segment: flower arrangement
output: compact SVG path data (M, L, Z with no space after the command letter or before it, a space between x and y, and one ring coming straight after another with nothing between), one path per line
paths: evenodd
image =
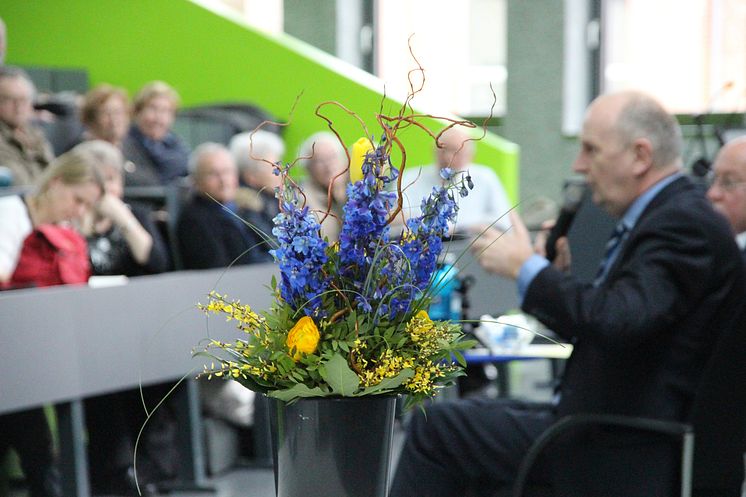
M458 210L455 195L467 195L472 185L469 177L453 178L450 169L441 172L447 186L436 188L422 203L421 216L404 221L401 235L392 235L391 224L402 211L401 173L405 166L405 149L396 135L403 125L416 125L436 139L440 136L419 123L417 114L404 115L409 99L397 117L377 116L383 132L380 142L375 148L372 136L360 166L363 177L347 186L347 196L339 241L331 243L320 234L320 222L331 213L312 212L305 204L305 195L289 174L292 164L273 164L275 174L282 176L282 186L275 191L281 210L274 220L272 255L279 266L280 280L273 277L269 289L275 299L269 310L257 311L236 299L212 291L208 303L197 306L206 313L224 315L244 334L232 343L210 339L196 354L209 357L212 363L204 368L203 376L235 379L249 389L289 402L305 397L405 394L409 406L421 402L463 374L464 360L460 352L475 343L464 339L459 323L431 320L426 310L440 282L433 277L450 221L454 221ZM390 160L393 145L402 153L399 168ZM449 127L469 122L449 120Z

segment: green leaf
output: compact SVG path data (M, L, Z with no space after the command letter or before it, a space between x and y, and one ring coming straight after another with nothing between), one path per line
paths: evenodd
M350 368L346 360L339 354L334 354L334 356L323 365L319 371L321 375L328 384L334 394L345 396L352 396L359 386L359 378Z
M452 353L455 357L459 365L463 366L461 367L466 367L467 365L464 357L462 353L457 350L452 351Z
M289 389L270 391L266 394L270 397L276 398L286 402L288 402L298 398L315 397L321 397L325 396L325 392L319 387L310 388L304 384L297 384Z
M470 349L475 347L480 343L476 340L470 339L469 340L465 340L461 341L456 344L456 348L461 350L465 350Z

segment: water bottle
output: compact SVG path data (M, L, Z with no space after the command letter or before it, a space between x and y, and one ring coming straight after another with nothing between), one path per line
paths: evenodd
M508 354L520 351L523 346L531 341L532 332L521 329L521 325L517 323L523 317L516 315L503 315L496 318L486 314L481 316L479 325L474 332L476 336L484 346L494 353L501 354Z
M450 253L445 257L443 262L438 264L438 268L432 278L432 300L428 312L431 319L436 320L446 320L457 321L461 319L462 303L462 298L459 292L460 282L458 278L458 270L453 264L453 258Z
M518 348L519 343L518 340L518 330L515 326L508 324L501 325L502 329L502 333L499 342L499 346L506 352L513 351Z

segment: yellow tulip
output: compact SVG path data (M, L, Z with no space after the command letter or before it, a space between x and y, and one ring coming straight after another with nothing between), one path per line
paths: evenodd
M288 335L286 342L288 348L293 354L293 360L297 362L302 356L302 354L308 354L316 351L320 338L320 334L318 329L312 318L308 316L304 316L293 326Z
M372 142L366 137L360 137L352 146L349 171L350 177L350 181L353 183L362 179L363 178L362 167L366 154L374 149Z

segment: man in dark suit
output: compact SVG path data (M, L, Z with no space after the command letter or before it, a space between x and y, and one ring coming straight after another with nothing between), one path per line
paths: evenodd
M742 250L742 254L746 260L746 136L730 140L722 147L717 156L713 166L710 186L707 192L707 196L713 204L714 208L726 217L737 238L737 242Z
M238 189L238 169L232 156L225 145L207 142L197 147L192 154L189 162L190 174L194 184L194 195L181 211L177 226L178 245L184 269L204 269L271 261L272 259L268 252L270 248L263 238L251 226L253 213L238 207L235 200Z
M729 228L704 197L700 189L681 173L681 133L675 120L654 99L635 91L599 96L588 108L581 135L581 149L572 169L585 176L595 202L619 221L593 284L583 284L566 271L568 249L564 238L557 244L560 255L553 264L533 252L528 232L516 214L512 218L513 228L505 233L489 230L472 247L486 271L517 280L523 308L575 347L566 367L557 402L542 406L514 402L475 401L435 404L424 416L414 415L391 492L392 497L463 495L466 489L478 488L483 495L512 484L519 462L532 442L560 416L577 413L607 413L684 421L689 415L693 393L718 334L738 324L735 311L746 297L746 282L740 257ZM568 440L538 466L536 480L554 486L559 495L611 495L630 496L671 495L666 485L678 462L671 447L626 433L621 435L601 431ZM587 488L563 491L563 474L588 474ZM600 450L579 453L573 449L592 440ZM613 492L593 487L614 480Z

